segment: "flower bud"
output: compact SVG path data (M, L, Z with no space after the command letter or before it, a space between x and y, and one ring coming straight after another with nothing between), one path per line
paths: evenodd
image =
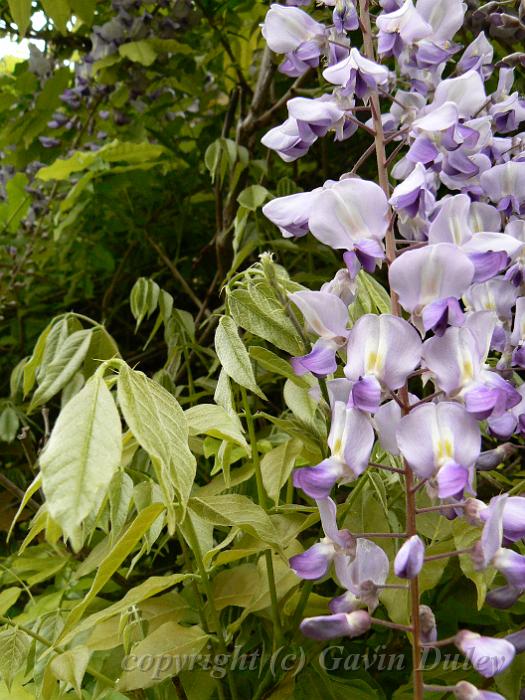
M437 628L434 614L431 608L426 605L420 605L419 608L420 633L421 641L426 643L435 642L437 638Z
M464 508L464 516L470 525L480 525L483 521L480 516L483 511L487 509L486 504L482 501L478 499L473 498L469 498L466 500L466 504Z
M509 585L505 586L499 587L489 592L486 597L486 602L491 606L497 609L509 609L519 598L524 592L520 589Z
M508 667L514 658L516 650L512 643L504 639L488 637L482 636L468 630L463 630L458 632L455 638L455 643L457 647L471 662L474 668L484 677L489 678L502 672Z
M520 653L525 651L525 628L516 632L506 636L505 639L511 643L516 649L516 653Z
M481 453L478 458L475 465L478 471L489 471L497 467L501 463L503 462L516 451L515 447L509 443L503 443L495 448Z
M466 681L460 681L455 687L453 691L454 695L457 700L504 700L503 696L497 693L490 691L486 691L480 690L470 683Z
M350 613L340 613L333 615L318 616L304 619L299 627L305 636L318 640L326 640L342 636L354 637L362 635L370 629L371 625L371 619L369 614L361 609Z
M394 570L397 577L409 579L416 577L420 571L423 565L425 551L425 547L422 541L418 535L412 535L402 546L396 556L394 563Z

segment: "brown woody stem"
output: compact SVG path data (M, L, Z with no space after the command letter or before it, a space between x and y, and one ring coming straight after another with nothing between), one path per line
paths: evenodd
M419 612L420 598L418 576L410 580L410 608L411 626L406 631L412 631L413 675L413 700L423 700L424 693L423 686L423 678L421 666L421 642ZM385 143L378 92L374 90L370 97L370 103L375 135L376 155L379 184L388 199L390 194ZM408 537L417 534L416 519L416 506L412 471L405 461L406 530ZM369 9L369 0L359 0L360 20L363 36L364 53L368 59L374 61L375 57ZM386 234L386 255L388 264L392 263L397 254L394 230L391 223ZM403 413L408 413L409 402L408 397L408 388L406 384L399 392L399 397ZM391 307L392 315L402 316L398 298L394 291L390 289Z

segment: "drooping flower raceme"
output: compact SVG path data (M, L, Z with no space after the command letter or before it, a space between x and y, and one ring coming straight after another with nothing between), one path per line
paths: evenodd
M331 574L341 590L322 615L305 619L300 628L306 636L321 640L364 634L381 620L369 616L380 604L384 587L410 587L411 631L415 638L414 619L419 619L416 651L439 641L435 614L418 599L417 579L426 565L426 538L418 529L418 516L430 508L479 531L478 540L464 551L480 573L493 566L507 582L487 592L488 604L509 609L525 591L525 558L515 543L525 537L525 496L493 493L500 481L482 481L481 495L492 489L487 503L476 498L480 472L495 470L518 450L513 441L525 434L525 385L517 378L525 363L525 137L518 131L525 118L525 103L514 87L514 69L497 62L489 34L475 33L466 48L455 37L464 22L466 7L462 0L380 0L375 32L369 29L371 17L363 1L360 23L353 0L330 0L320 4L331 8L327 26L298 8L309 3L291 0L288 7L271 5L263 30L271 49L286 56L280 70L297 77L323 61L321 91L288 99L288 119L262 138L286 163L304 157L317 140L333 134L339 149L360 127L375 142L340 178L320 183L313 190L270 200L262 210L287 239L310 235L340 256L344 267L318 291L293 292L289 300L302 314L312 350L291 360L295 374L316 377L320 387L310 392L330 421L327 446L319 463L295 468L292 482L305 499L314 499L319 508L325 537L290 562L301 577L314 580ZM358 489L364 470L380 468L389 473L385 492L404 480L407 511L402 533L374 533L401 538L391 565L385 550L370 533L351 534L337 522L346 510L346 489ZM498 638L463 629L452 640L480 674L488 678L505 670L525 644L522 631ZM381 314L363 313L363 289L372 290L371 274L384 267L391 296L391 313L384 313L384 300L370 295ZM498 699L502 696L463 680L442 689L464 700ZM356 174L376 148L378 178L362 179ZM413 669L414 696L423 697L423 670ZM429 499L433 506L416 510L419 497ZM348 32L364 31L362 46ZM330 495L337 486L337 507Z

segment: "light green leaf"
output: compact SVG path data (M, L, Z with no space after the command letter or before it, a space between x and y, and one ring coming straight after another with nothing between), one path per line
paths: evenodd
M122 44L119 48L119 52L122 57L127 58L132 61L149 67L157 58L157 53L149 40L139 40L137 41L129 42Z
M237 327L233 319L227 316L223 316L220 320L215 335L215 348L219 359L225 372L239 385L248 389L260 397L265 398L263 394L258 387L248 353L244 345L239 336Z
M40 0L45 13L50 17L57 28L62 34L67 34L67 23L71 15L71 12L69 4L67 0Z
M101 376L95 375L90 379L82 390L71 399L59 415L47 444L40 458L43 489L49 514L61 527L66 537L78 544L77 531L84 519L100 505L113 475L119 464L121 453L121 427L120 418L112 396Z
M112 162L125 161L129 163L144 163L157 160L166 150L163 146L146 142L122 142L115 140L99 150L98 155L108 162Z
M73 11L73 13L89 26L92 24L95 11L96 5L97 0L70 0L71 7Z
M77 624L92 601L122 564L137 544L147 532L164 508L162 504L154 503L147 507L132 521L100 564L98 568L90 589L84 597L71 611L65 622L60 638L57 642L61 641L72 629L76 629Z
M129 475L123 470L118 470L113 476L108 492L109 498L110 520L111 524L110 537L113 539L120 533L126 522L133 494L133 481Z
M4 615L16 602L22 592L22 589L17 587L10 587L4 589L0 594L0 615Z
M196 473L196 462L188 446L188 430L187 421L183 411L175 398L161 386L141 373L130 369L127 365L123 364L119 373L118 386L118 398L126 421L131 431L141 446L149 455L164 495L166 507L171 508L175 494L183 510L186 506Z
M160 291L159 285L151 279L141 277L137 279L132 289L130 296L130 305L132 313L136 321L136 330L138 329L142 321L146 317L150 317L157 307Z
M15 627L10 627L0 634L0 674L8 689L10 689L14 678L27 659L30 645L30 638L23 632Z
M301 452L303 445L301 441L296 438L292 438L285 442L264 455L261 461L261 468L263 484L269 497L277 504L279 500L280 490L286 483L290 475L295 464L295 461Z
M205 521L214 525L223 526L235 526L259 539L269 545L280 548L279 536L270 518L262 508L246 496L235 494L225 494L223 495L207 495L203 498L195 497L190 499L189 506L193 512Z
M37 173L37 177L41 180L45 181L54 180L67 180L71 174L81 171L89 167L97 159L98 153L92 152L80 152L76 151L73 155L66 159L57 159L51 165L42 167Z
M190 435L206 434L219 439L235 442L249 451L248 445L243 433L242 427L239 419L235 416L228 414L222 406L218 406L214 404L200 404L184 411L188 424Z
M146 142L122 142L115 140L95 152L76 152L67 159L58 159L53 163L40 169L37 173L37 177L43 181L56 180L67 180L71 174L87 169L97 161L113 162L124 161L139 164L157 160L165 151L164 147Z
M30 23L31 13L31 0L8 0L9 9L12 17L18 28L20 36L24 36Z
M358 285L361 294L367 294L375 308L377 313L383 314L391 312L391 303L389 295L379 282L371 275L361 270L358 276Z
M7 442L12 442L15 438L17 434L19 425L19 420L17 412L10 406L7 406L0 414L0 440Z
M5 186L7 201L0 203L0 221L3 229L12 233L16 232L23 218L25 217L30 204L30 197L26 190L28 179L23 173L16 173L13 177L8 180Z
M101 610L97 611L83 620L69 632L65 636L62 640L63 644L68 643L72 638L81 633L86 631L112 617L118 615L129 608L151 598L168 589L184 581L192 578L192 574L182 574L178 573L164 576L152 576L137 586L127 591L123 598Z
M133 647L133 657L139 659L151 656L155 661L154 667L142 672L138 666L132 669L124 671L118 683L118 690L125 691L147 688L159 683L164 679L178 674L184 667L184 659L188 664L195 655L199 654L208 641L209 637L198 625L187 627L171 621L165 623Z
M471 556L467 554L459 556L459 561L460 567L464 575L472 581L476 587L477 593L477 607L480 611L484 604L486 595L489 587L496 574L496 570L491 566L482 571L476 570ZM470 525L463 519L457 518L452 523L452 527L455 546L459 551L471 547L479 540L480 534L480 528Z
M51 671L56 678L72 685L80 697L82 697L81 688L83 678L90 659L91 653L90 649L86 646L82 645L66 651L54 657L50 664Z
M25 508L28 502L31 498L38 490L41 486L42 479L41 472L38 472L35 477L31 483L28 487L22 499L19 507L12 521L7 537L8 541L12 533L14 527L18 519Z
M81 366L86 356L91 340L91 329L76 331L69 336L58 350L55 356L46 369L39 386L34 394L29 408L30 412L42 405L59 392L71 379Z
M250 604L253 598L254 591L258 589L261 582L261 575L257 566L252 563L245 563L222 571L213 578L213 597L216 609L219 611L229 606L246 607Z
M290 363L273 352L261 346L250 346L248 350L251 358L257 362L260 366L269 371L287 378L299 386L304 387L308 386L307 381L302 377L297 376L294 372Z
M304 350L302 340L293 324L276 298L266 293L266 288L261 285L249 287L251 289L236 289L228 295L228 303L230 311L237 325L269 342L292 355L301 355Z
M267 189L260 185L251 185L243 190L238 196L237 200L240 205L251 211L254 211L260 207L261 207L268 197L269 193Z

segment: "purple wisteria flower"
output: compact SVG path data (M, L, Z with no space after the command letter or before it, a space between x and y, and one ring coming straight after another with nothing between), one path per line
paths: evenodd
M474 277L475 269L474 265L465 253L455 245L448 243L438 243L402 253L389 267L389 279L391 287L399 295L399 300L404 309L412 314L413 321L422 329L421 316L428 305L450 299L459 299L468 289Z
M336 359L336 351L346 343L348 335L347 327L348 319L348 307L338 296L322 291L314 291L306 290L293 293L289 295L290 300L299 308L304 318L307 330L319 336L310 353L304 356L293 358L292 365L296 374L300 375L310 372L318 376L325 376L335 371L337 366Z
M355 31L359 26L359 20L354 0L323 0L323 5L334 7L332 18L337 32L341 34L346 31Z
M440 498L461 497L466 489L473 491L472 481L475 463L480 453L481 436L477 422L460 404L448 402L422 404L401 419L397 432L397 440L400 451L416 475L421 479L428 479L432 489Z
M288 238L293 237L297 238L306 235L309 229L309 216L311 209L317 190L309 192L301 192L274 199L264 205L262 209L263 214L278 227L284 237Z
M386 314L379 316L368 314L359 319L349 333L347 348L347 363L344 370L347 377L354 382L352 389L352 397L354 405L363 410L373 412L379 408L383 392L396 390L404 384L408 376L419 364L421 356L421 340L416 330L407 322L397 317Z
M508 215L512 214L513 212L521 215L525 214L525 162L521 161L509 161L507 163L496 165L482 175L480 180L483 190L490 200L496 203L498 209Z
M366 605L371 614L379 604L378 592L385 582L389 571L389 559L383 549L373 542L365 538L358 538L355 557L349 564L341 558L335 560L335 572L340 583L348 592L330 602L330 608L333 613L344 612L349 612L353 609L356 602L360 605ZM350 609L346 608L350 602Z
M273 128L265 134L260 142L272 150L276 151L285 162L292 162L307 153L311 145L317 140L317 136L313 130L306 123L298 121L290 117L282 124Z
M343 401L336 401L332 413L332 419L328 442L332 455L316 466L296 469L293 476L294 485L303 490L306 494L315 499L322 499L327 497L336 482L347 483L352 481L364 471L368 465L374 442L374 431L369 419L365 413L354 407L348 407Z
M462 327L449 327L442 336L431 338L424 343L422 356L424 365L431 371L436 386L452 398L461 398L464 402L467 411L480 420L486 419L490 416L496 417L520 403L521 396L512 385L498 374L487 369L485 364L496 322L495 314L486 310L469 315Z
M388 227L388 203L382 189L374 183L356 178L349 177L336 182L327 182L317 194L309 216L309 227L311 232L318 240L332 248L346 251L344 259L351 274L354 278L361 264L368 271L373 271L377 262L383 259L385 254L382 242ZM364 200L369 204L365 210L362 206Z
M503 672L513 661L516 651L514 646L509 642L503 639L482 636L479 634L466 630L459 631L455 638L455 643L458 648L470 661L475 669L483 676L489 678Z
M289 562L292 569L298 576L304 579L318 579L325 576L333 560L336 567L348 568L356 555L356 541L348 530L339 530L336 523L337 507L331 497L317 501L323 529L325 536L319 543L315 544L303 553L293 556Z
M368 99L371 91L377 89L378 86L386 84L388 80L388 69L384 66L380 65L361 55L357 48L352 48L349 55L337 64L330 66L323 71L323 76L329 83L340 86L343 95L354 95L359 98L364 100Z
M311 67L316 67L319 63L319 59L326 37L326 29L324 25L315 21L310 15L297 7L272 4L266 15L262 28L262 33L271 50L280 54L286 54L286 59L280 68L281 72L291 76L298 76L305 72Z

